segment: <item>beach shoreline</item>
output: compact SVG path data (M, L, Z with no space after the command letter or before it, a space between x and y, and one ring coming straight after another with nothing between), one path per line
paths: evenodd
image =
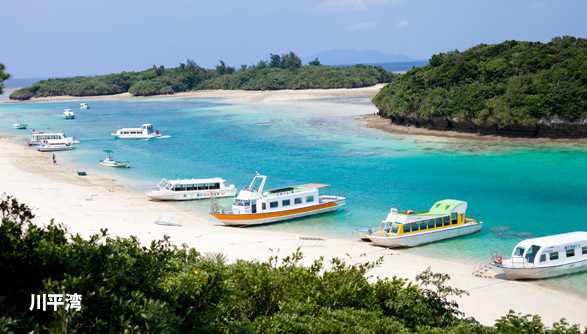
M221 252L231 261L238 259L265 261L276 252L282 257L290 255L299 247L304 255L303 264L308 265L323 255L327 262L334 256L351 263L373 262L383 255L383 263L369 273L380 278L396 276L412 280L429 266L435 272L445 273L451 276L450 285L469 291L470 295L457 300L461 310L486 325L493 325L496 319L507 314L510 309L523 314L538 314L548 326L564 317L569 323L587 326L583 311L587 306L587 297L543 286L538 281L532 282L509 281L494 277L497 271L486 277L477 277L472 274L473 266L443 259L434 259L407 253L400 250L388 250L355 240L338 238L318 238L304 234L272 231L255 228L233 228L224 226L211 217L200 217L177 208L172 203L148 201L145 196L128 191L111 179L96 175L78 176L75 169L51 162L51 153L42 153L14 141L14 137L2 136L0 140L0 166L5 175L0 181L2 192L15 197L21 202L32 208L35 215L33 222L38 225L47 225L53 217L56 223L63 223L72 235L79 234L86 239L106 228L111 236L129 237L134 234L145 245L168 234L172 243L176 245L187 244L203 254ZM163 219L183 226L158 226L154 221Z

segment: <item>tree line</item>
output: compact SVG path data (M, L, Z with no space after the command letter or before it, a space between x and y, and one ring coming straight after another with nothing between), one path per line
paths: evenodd
M100 76L87 77L61 78L42 80L32 85L13 92L9 98L17 100L27 100L33 97L62 96L60 95L81 96L108 95L128 92L138 96L145 96L205 89L232 89L255 90L328 88L352 88L369 86L379 83L390 82L395 75L380 67L359 65L347 67L322 66L317 58L308 65L303 65L301 60L294 52L280 55L270 54L269 60L263 60L252 66L242 65L238 70L222 61L213 69L206 69L199 66L191 59L175 68L167 68L155 65L151 68L140 72L125 72Z
M466 292L447 285L449 275L434 273L427 269L412 282L397 277L371 280L367 273L382 260L370 263L349 265L340 259L332 258L330 269L326 269L321 258L309 266L301 266L302 252L298 252L280 259L276 253L266 262L238 260L232 264L220 253L202 254L192 248L172 246L167 237L143 247L136 237L125 238L111 237L104 230L86 240L78 235L69 235L64 227L52 222L42 228L29 222L34 216L27 206L4 194L0 202L0 278L0 333L43 333L180 333L195 332L218 333L496 333L521 333L578 334L587 332L562 320L550 328L544 325L539 316L517 314L512 311L496 321L494 326L484 326L471 318L464 318L455 299ZM45 294L81 294L80 310L49 307L46 311L36 309L34 297Z

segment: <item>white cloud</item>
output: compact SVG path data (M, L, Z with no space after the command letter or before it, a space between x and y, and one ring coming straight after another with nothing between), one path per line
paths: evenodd
M532 3L530 6L531 9L541 9L545 7L546 7L546 3L542 2L535 2L537 3Z
M315 7L316 10L363 10L388 3L395 5L403 0L324 0Z
M379 22L358 22L349 26L348 29L352 31L364 31L373 29L377 27L378 23Z
M403 20L398 22L394 25L397 27L402 28L408 26L409 22L407 20Z

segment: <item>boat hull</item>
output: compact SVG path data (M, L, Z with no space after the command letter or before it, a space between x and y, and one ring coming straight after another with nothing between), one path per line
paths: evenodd
M75 148L72 146L54 146L50 147L42 146L38 146L37 149L38 151L43 152L50 152L61 151L72 150Z
M570 274L576 273L587 270L587 259L570 263L557 265L553 266L517 268L500 265L496 265L496 267L502 269L508 279L512 280L535 279L539 279L555 277Z
M383 235L368 235L369 238L375 245L389 248L402 247L411 247L425 244L478 232L482 229L482 222L474 222L439 230L435 230L418 233L399 236Z
M277 222L299 218L314 215L336 211L346 205L346 199L342 197L338 197L331 201L301 208L274 212L242 214L222 213L212 212L210 214L221 221L225 224L231 226L245 226L265 224Z
M234 197L236 194L236 189L220 191L221 190L206 191L197 191L175 192L153 191L145 193L147 197L152 200L163 201L176 201L195 200L215 198L224 197Z
M102 166L120 168L130 168L129 164L125 162L108 162L100 161L100 165Z
M161 137L161 134L145 135L121 135L112 133L113 136L118 139L151 139L159 137Z

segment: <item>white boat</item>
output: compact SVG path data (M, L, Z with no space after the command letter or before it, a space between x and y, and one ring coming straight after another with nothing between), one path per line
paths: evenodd
M227 180L218 177L213 178L203 179L182 179L170 180L162 179L157 186L157 189L146 193L147 197L153 200L166 200L173 201L188 200L207 199L217 197L231 197L236 195L236 187L232 184L227 186L223 183Z
M49 133L45 133L42 131L37 131L33 130L30 138L26 140L28 145L33 146L39 145L44 143L51 144L75 144L80 142L74 137L69 137L64 134L64 132Z
M58 151L73 150L74 146L71 144L53 144L45 143L47 144L42 144L37 146L37 150L43 152L51 152Z
M361 240L370 242L369 235L374 234L385 234L390 232L392 221L388 221L388 220L390 216L388 214L388 218L380 223L379 227L376 229L370 227L366 228L358 228L354 230L354 232ZM394 208L393 210L392 208L392 214L393 212Z
M104 150L107 154L104 160L100 160L100 165L109 167L124 168L130 168L130 165L128 161L117 161L113 159L113 151L109 150Z
M267 177L257 173L250 185L242 190L233 202L232 210L213 209L210 214L227 225L244 226L270 223L292 219L334 211L345 206L346 202L346 197L323 195L319 195L319 189L330 186L322 184L307 184L264 191L264 187Z
M80 103L80 109L89 109L89 107L88 103Z
M447 199L435 203L430 210L415 212L411 210L404 212L398 212L397 209L391 209L385 221L391 222L391 230L387 233L374 233L366 236L376 245L386 247L410 247L461 236L481 231L482 226L482 222L473 219L465 218L467 206L467 202L455 200Z
M22 123L18 122L17 122L12 125L13 130L14 129L25 129L27 128L27 124Z
M139 128L121 128L111 133L111 134L117 138L126 138L143 139L147 139L154 138L162 136L161 135L158 130L154 130L152 124L144 124Z
M491 263L496 267L504 271L507 279L537 279L546 278L575 273L582 271L587 270L587 231L560 234L551 236L528 239L521 242L516 245L510 258L508 258L495 252Z
M74 119L75 117L75 116L74 112L70 109L65 109L63 113L64 120L65 119Z

